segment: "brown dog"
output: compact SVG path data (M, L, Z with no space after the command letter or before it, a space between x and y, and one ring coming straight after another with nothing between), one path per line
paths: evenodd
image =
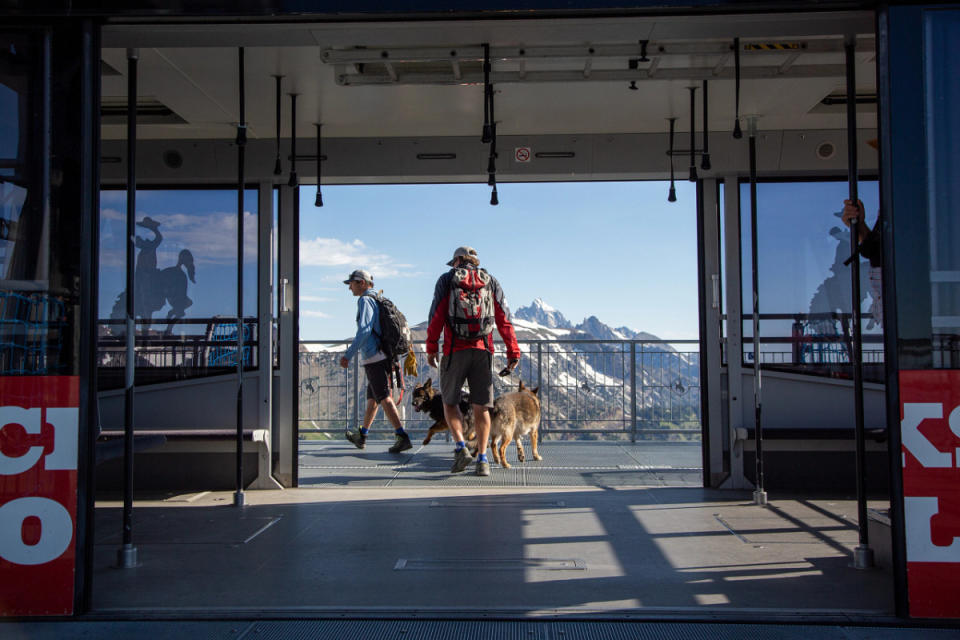
M507 446L514 439L516 443L518 461L525 462L525 456L521 437L530 433L533 460L543 460L538 451L538 433L541 415L538 395L539 387L532 389L525 388L521 380L518 392L507 393L496 398L491 414L491 447L494 460L506 468L510 468L510 464L506 461L505 455Z
M414 387L411 404L415 411L426 413L434 420L434 424L430 426L427 435L422 444L427 445L434 435L450 429L445 418L442 399L440 393L432 387L432 379L428 378L425 382ZM476 436L472 426L472 413L469 403L466 399L461 398L459 404L460 411L464 418L464 435L470 443L475 440ZM476 448L472 443L471 448Z

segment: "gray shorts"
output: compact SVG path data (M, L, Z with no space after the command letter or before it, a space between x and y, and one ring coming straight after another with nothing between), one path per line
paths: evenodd
M492 354L485 349L464 349L448 355L444 355L441 361L440 372L440 384L441 394L445 403L455 404L460 395L464 381L468 382L470 403L489 407L493 406L494 391L493 386L492 363ZM453 402L448 401L453 398Z

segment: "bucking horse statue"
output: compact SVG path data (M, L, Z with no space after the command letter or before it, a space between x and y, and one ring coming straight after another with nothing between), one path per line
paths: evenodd
M148 239L135 236L135 245L139 250L135 264L134 315L150 322L153 314L169 304L170 308L166 315L167 325L163 335L170 336L175 322L184 317L186 309L194 303L187 295L187 277L191 282L196 283L194 260L190 250L180 250L177 265L161 270L157 268L157 248L164 238L159 231L160 223L148 217L144 217L136 225L151 230L154 238ZM126 315L126 292L124 289L117 297L111 313L112 319L124 319Z

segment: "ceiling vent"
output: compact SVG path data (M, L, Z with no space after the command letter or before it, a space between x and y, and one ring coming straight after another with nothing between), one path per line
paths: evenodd
M839 114L846 113L847 103L847 98L846 93L833 93L826 96L812 108L810 109L809 113L814 114ZM875 113L878 100L876 93L857 93L855 99L856 111L862 113Z
M136 109L137 123L146 125L157 124L185 124L187 122L166 105L153 98L142 98L138 100ZM101 101L101 121L103 125L115 125L126 124L128 110L126 97L104 97Z

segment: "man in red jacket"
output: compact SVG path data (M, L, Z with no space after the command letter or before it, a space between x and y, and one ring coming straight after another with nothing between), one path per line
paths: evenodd
M498 281L479 266L478 254L472 247L463 246L456 249L452 260L446 264L454 268L438 278L430 311L426 342L429 366L437 367L440 334L443 333L443 356L440 362L440 384L446 421L457 443L451 472L461 472L474 460L463 438L463 421L458 404L464 380L468 382L478 446L476 475L489 477L490 469L486 454L491 425L489 410L493 405L493 382L492 365L494 349L493 330L494 324L506 345L509 372L519 363L520 353L506 300Z

